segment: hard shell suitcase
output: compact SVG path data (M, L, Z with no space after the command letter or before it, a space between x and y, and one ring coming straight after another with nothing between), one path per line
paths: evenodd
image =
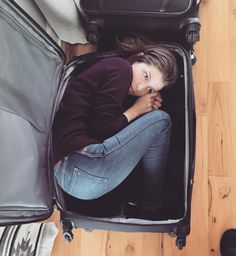
M65 239L69 241L73 238L72 228L83 228L87 230L98 229L103 229L136 232L165 232L177 237L176 244L181 250L185 245L186 237L190 231L190 215L195 153L195 111L190 52L182 45L171 41L162 43L175 54L179 65L179 77L177 82L173 87L162 94L165 104L164 109L171 115L173 126L173 131L168 159L165 205L169 219L161 221L152 221L137 219L126 219L121 210L118 214L114 215L112 211L117 205L121 207L120 195L129 189L129 179L115 191L101 199L86 204L69 196L60 189L55 182L53 176L51 156L51 127L56 110L67 84L68 80L75 72L79 72L100 59L121 54L116 51L97 52L77 57L66 66L64 54L58 45L18 6L12 1L0 0L0 27L2 51L1 57L0 90L0 140L2 147L0 157L0 225L7 225L30 222L47 219L52 213L54 206L60 210ZM111 209L111 214L104 214L100 212L101 207L105 209L105 213Z
M180 1L170 0L149 0L145 1L139 0L133 1L119 0L75 0L78 8L85 23L87 35L87 40L93 43L97 43L100 39L108 34L115 34L126 31L127 32L150 33L154 33L156 38L160 37L161 40L164 40L180 42L191 48L199 39L200 21L199 23L198 13L200 0L184 0Z

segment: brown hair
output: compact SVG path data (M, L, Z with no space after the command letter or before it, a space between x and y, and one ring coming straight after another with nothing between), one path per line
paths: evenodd
M158 44L151 42L143 36L134 34L125 36L121 39L117 39L117 44L119 49L126 52L130 54L127 60L132 64L136 62L143 62L150 65L154 65L156 67L162 72L165 85L169 85L175 83L178 77L178 68L176 59L170 50L165 47Z

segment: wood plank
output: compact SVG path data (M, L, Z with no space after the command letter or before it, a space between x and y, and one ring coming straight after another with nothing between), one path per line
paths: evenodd
M235 91L236 73L236 11L235 13L230 15L230 38L229 49L230 53L229 68L230 76L231 88L230 88L234 102L235 102ZM234 106L232 107L235 107L235 103ZM236 2L236 0L234 1ZM236 3L235 4L236 7Z
M91 44L71 44L63 42L62 43L61 47L64 52L65 52L66 58L66 62L69 62L73 57L88 53L96 51L96 46Z
M161 247L161 239L160 241L161 236L160 234L150 233L133 233L115 232L111 232L109 233L110 235L107 244L107 254L104 254L104 256L111 255L117 255L138 256L149 255L151 256L160 255ZM90 255L94 255L96 254L92 254Z
M235 200L235 195L232 194L232 179L229 177L222 177L210 176L209 179L209 242L210 254L211 256L220 255L219 246L221 237L224 231L232 227L233 223L232 218L232 207Z
M230 0L230 14L236 14L236 0Z
M79 229L77 230L80 230L79 235L80 235L78 256L79 255L93 255L102 256L109 255L109 244L110 232L108 231L95 230L91 232L87 232L83 230Z
M208 159L207 148L208 140L207 142L208 132L207 127L208 121L206 116L202 116L197 119L197 128L196 153L196 163L193 189L191 213L191 232L189 237L187 241L186 255L196 255L196 251L201 255L208 255L209 246L208 241L208 181L208 171L207 173L208 165Z
M232 135L233 131L231 125L231 106L232 104L230 100L230 84L226 82L216 82L209 84L208 103L208 125L209 135L208 140L209 144L208 148L209 160L209 175L226 176L230 176L233 170L232 147L233 147L232 140Z
M208 114L207 113L207 106L208 84L208 80L207 74L208 76L207 68L206 68L208 64L207 48L208 42L208 34L207 36L208 31L207 22L203 22L201 25L200 36L200 42L196 44L194 48L197 58L197 62L193 67L193 74L194 86L195 94L196 108L196 112L197 116L204 115ZM208 15L210 15L208 13L207 4L203 2L204 3L200 6L199 15L201 20L206 20Z
M236 88L235 84L236 80L236 30L236 0L231 0L231 8L230 13L232 13L230 16L230 51L231 55L230 62L230 79L229 96L231 115L231 120L232 142L232 155L231 155L233 163L232 164L234 168L233 167L232 178L233 185L232 188L232 196L234 200L232 204L232 215L231 219L232 223L232 228L236 228L236 207L234 201L235 203L236 197L236 174L235 170L236 164L236 132L236 99L235 101L236 93Z
M207 49L208 53L208 65L204 68L207 68L208 72L208 81L210 82L229 81L229 61L230 57L229 44L229 1L213 0L215 1L207 1L206 7L208 11L209 17L203 22L207 22L208 30L208 45Z

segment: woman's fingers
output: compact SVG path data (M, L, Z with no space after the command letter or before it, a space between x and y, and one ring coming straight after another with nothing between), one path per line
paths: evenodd
M160 95L160 93L156 92L148 94L147 94L143 96L140 96L135 103L135 106L134 106L137 110L135 111L141 114L149 112L153 110L159 109L161 106L162 99Z
M148 101L147 99L147 104L149 108L151 106L153 110L155 109L159 109L161 106L162 99L160 95L161 94L154 93L152 94L147 95Z
M161 107L161 103L159 101L155 100L153 104L153 109L159 109Z
M155 100L161 103L162 101L162 99L160 95L158 95L154 97Z

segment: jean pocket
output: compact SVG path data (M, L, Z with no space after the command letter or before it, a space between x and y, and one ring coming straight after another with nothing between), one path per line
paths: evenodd
M85 171L80 168L76 167L74 167L74 169L73 174L71 179L71 183L68 190L68 193L72 193L74 194L76 189L81 190L82 186L83 187L89 188L92 184L93 185L104 183L107 183L108 180L106 178L94 175Z

